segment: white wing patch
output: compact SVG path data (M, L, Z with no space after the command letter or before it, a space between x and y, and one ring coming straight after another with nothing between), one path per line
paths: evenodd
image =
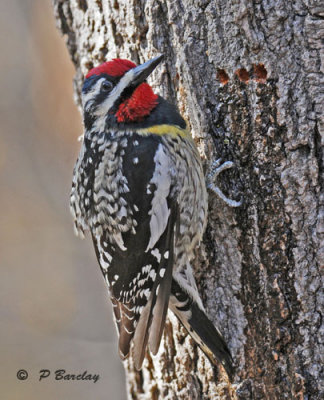
M170 168L169 159L163 148L162 144L160 144L156 152L154 159L156 167L150 183L155 185L156 187L152 201L152 207L149 214L151 215L150 226L150 232L151 234L149 243L147 247L146 252L154 247L157 242L163 233L165 231L170 213L167 202L167 198L170 193L171 179L169 172Z

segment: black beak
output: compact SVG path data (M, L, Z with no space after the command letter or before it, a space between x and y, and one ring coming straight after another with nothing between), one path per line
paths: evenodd
M145 81L146 79L162 60L164 56L160 55L138 66L131 70L133 71L134 77L132 81L132 86L137 86L141 83Z

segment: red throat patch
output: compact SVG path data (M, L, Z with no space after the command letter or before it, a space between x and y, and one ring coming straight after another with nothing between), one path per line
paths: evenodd
M119 106L116 116L118 122L130 122L141 121L145 116L149 115L152 110L157 106L158 102L158 97L153 91L151 87L146 83L142 83L135 89L131 97Z
M91 69L85 77L86 79L94 75L109 74L107 75L114 76L120 76L124 75L124 73L133 68L137 65L128 60L124 59L114 59L111 61L109 61L102 64L95 68Z

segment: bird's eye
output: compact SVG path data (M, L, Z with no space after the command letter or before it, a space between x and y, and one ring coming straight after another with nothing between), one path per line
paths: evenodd
M108 81L104 81L101 86L101 91L106 93L110 92L113 87L113 84L112 83Z

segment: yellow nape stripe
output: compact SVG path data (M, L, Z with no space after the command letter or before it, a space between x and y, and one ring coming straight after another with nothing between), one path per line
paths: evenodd
M166 135L179 136L187 138L191 138L191 135L188 129L183 129L178 126L174 125L163 124L159 125L156 125L148 127L149 128L141 129L137 130L137 133L142 134L147 134Z

